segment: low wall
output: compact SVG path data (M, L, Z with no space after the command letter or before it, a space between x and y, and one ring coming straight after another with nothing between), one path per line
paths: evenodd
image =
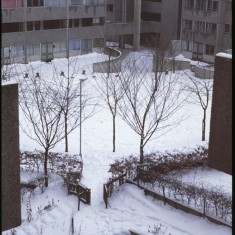
M171 71L175 70L175 71L179 70L183 70L191 68L190 67L190 59L189 61L185 60L180 60L174 59L176 60L170 59L165 59L164 62L163 68L161 68L162 71L161 72L167 71ZM157 71L156 70L156 64L154 59L153 64L153 72Z
M232 225L228 224L223 221L221 221L217 218L204 214L201 212L197 210L190 207L188 207L178 202L174 201L174 200L163 196L142 186L139 186L134 182L128 179L127 178L126 183L128 183L133 184L144 190L145 195L151 196L152 197L158 200L160 200L175 208L183 211L187 213L193 214L193 215L206 218L210 221L217 224L226 226L232 228Z
M107 48L107 46L104 50L104 53L109 56L111 57L110 60L94 63L93 64L93 72L100 73L117 73L121 72L121 57L122 53L118 50L111 48ZM113 58L114 57L116 58Z
M191 71L193 71L194 72L196 77L204 79L213 79L214 77L214 71L210 69L199 67L195 65L192 65L191 67Z

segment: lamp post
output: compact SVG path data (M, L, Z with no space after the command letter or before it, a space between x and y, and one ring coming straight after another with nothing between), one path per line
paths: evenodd
M81 78L80 81L80 146L79 155L81 158L82 160L82 145L81 147L82 143L82 84L86 79L87 81L87 77L83 77L85 78ZM86 74L85 70L83 70L82 75L86 76Z

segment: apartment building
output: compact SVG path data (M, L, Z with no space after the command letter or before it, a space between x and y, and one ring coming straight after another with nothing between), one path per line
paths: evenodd
M141 43L148 46L163 47L168 47L171 39L179 39L180 25L181 0L113 0L107 0L106 31L106 38L114 40L115 37L119 42L121 48L126 43L132 44L134 50L138 50Z
M215 54L232 48L232 34L231 30L232 20L232 0L184 0L182 6L181 29L181 46L182 54L189 58L202 61L214 63Z
M47 61L55 58L66 57L74 55L85 54L91 52L93 48L103 47L104 43L104 27L106 11L105 4L105 0L2 0L2 58L5 64L16 62L25 63L37 60Z
M141 43L149 44L152 40L152 44L159 46L167 45L171 39L179 39L180 12L181 8L180 4L182 0L81 0L2 0L2 61L6 64L15 62L24 63L37 60L48 61L54 58L59 58L88 53L104 47L106 41L115 41L119 42L119 47L123 48L127 43L133 46L133 50L138 50Z
M149 46L160 47L164 49L169 48L170 41L179 42L178 52L191 59L200 60L213 63L216 53L231 49L232 0L227 0L119 0L2 0L2 61L6 64L14 62L26 63L30 61L40 60L47 61L52 59L88 53L102 49L107 41L114 41L118 42L120 48L124 48L126 44L132 45L134 50L138 50L141 44Z

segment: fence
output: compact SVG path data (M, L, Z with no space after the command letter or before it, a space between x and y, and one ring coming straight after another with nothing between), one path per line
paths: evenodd
M108 198L112 195L115 184L117 181L119 184L119 186L125 183L126 181L126 174L127 173L123 174L117 177L113 178L110 179L107 183L103 185L103 198L107 209L108 205Z
M77 183L69 182L67 185L68 191L68 195L72 195L71 194L78 196L79 200L79 204L80 204L80 200L84 202L85 204L89 204L90 206L91 200L91 190L84 185L79 182ZM79 209L79 206L78 207Z
M142 186L138 186L135 182L131 180L127 180L126 183L128 183L136 185L142 189L144 190L145 195L151 196L152 197L158 200L160 200L164 202L164 204L166 203L171 206L175 208L183 211L187 213L193 214L193 215L206 218L210 221L217 224L226 226L231 228L232 226L232 225L212 216L206 215L204 210L204 212L199 211L194 208L187 206L175 201L176 200L171 199L156 192L148 189Z

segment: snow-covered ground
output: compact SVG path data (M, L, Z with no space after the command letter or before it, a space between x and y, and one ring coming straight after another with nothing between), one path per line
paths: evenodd
M154 200L150 197L145 196L142 190L133 185L125 184L116 189L109 201L108 209L106 209L103 200L103 184L107 181L110 176L108 172L109 164L114 162L115 159L133 154L137 156L139 152L139 138L118 116L116 126L117 133L116 140L116 152L112 153L112 117L108 110L103 107L99 107L96 114L84 122L82 126L82 151L84 164L83 171L83 176L81 182L91 189L91 205L86 205L81 203L79 212L77 209L77 198L72 195L67 195L67 189L62 186L62 179L58 176L53 176L49 186L43 194L36 188L35 195L31 197L30 202L32 210L32 220L27 223L27 203L29 202L26 195L22 204L22 225L16 228L17 235L35 235L39 234L48 235L67 235L72 234L72 229L71 222L73 217L74 221L75 235L122 235L129 234L128 230L132 229L144 235L150 234L155 225L161 228L157 234L186 235L206 235L210 234L217 235L228 235L232 234L232 229L224 226L214 224L205 219L188 214L163 204L161 201ZM206 143L201 142L201 127L202 111L200 106L190 104L186 104L180 111L180 115L184 115L184 121L177 125L175 128L158 138L155 138L146 145L145 152L163 151L176 149L185 151L198 145L207 144L209 136L210 110L207 115L206 138ZM187 179L198 180L215 184L218 182L230 191L232 183L231 176L221 172L211 169L188 173ZM94 85L91 66L93 61L100 60L98 54L95 53L79 57L79 62L80 68L86 67L89 77L84 86L94 90L92 85ZM69 135L69 152L73 154L79 154L79 128ZM20 146L21 150L29 150L40 149L42 148L20 131ZM52 64L47 64L34 61L33 65L48 73L52 68ZM64 144L62 141L52 151L64 152ZM60 66L66 66L66 59L54 60L53 63L63 62ZM11 231L4 231L3 235L11 235ZM50 210L43 209L49 204L52 205ZM21 113L20 120L24 118ZM25 65L21 65L23 71Z

